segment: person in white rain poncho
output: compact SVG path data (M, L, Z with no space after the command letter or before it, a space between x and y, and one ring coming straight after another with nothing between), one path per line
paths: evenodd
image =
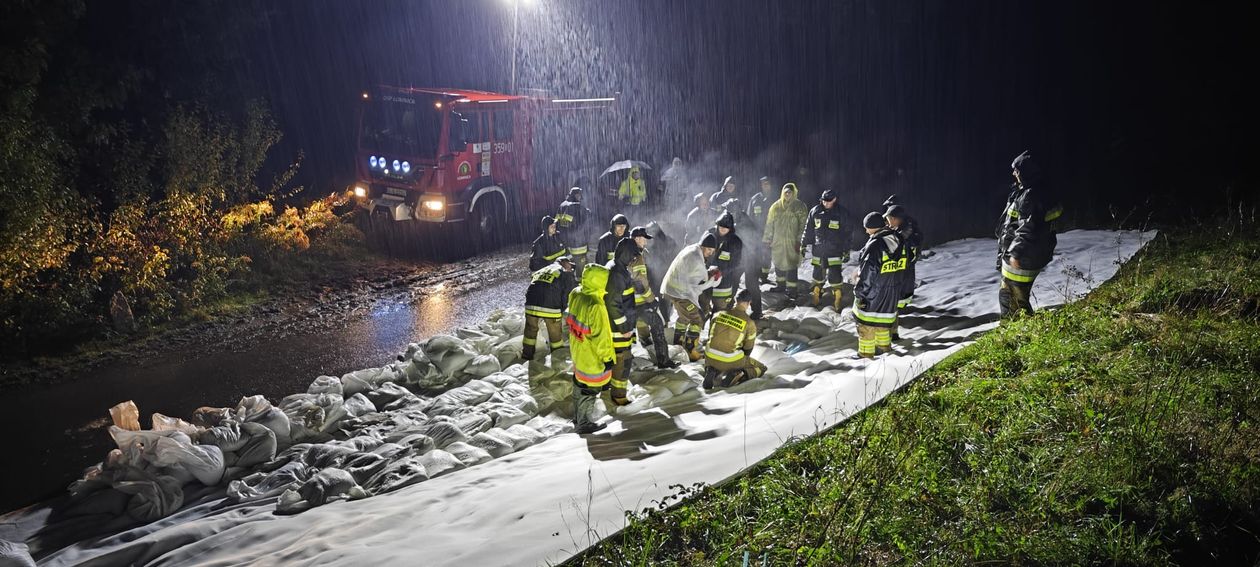
M708 316L699 306L701 293L718 285L723 277L719 269L706 266L707 260L713 255L717 245L716 238L711 234L705 234L704 238L698 243L685 246L674 259L666 273L661 289L661 294L671 301L677 312L677 317L674 327L674 342L684 347L692 361L698 360L700 355L697 349L697 343L704 321Z

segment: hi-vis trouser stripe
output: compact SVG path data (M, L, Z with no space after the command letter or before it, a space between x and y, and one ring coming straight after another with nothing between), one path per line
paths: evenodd
M573 255L585 255L587 252L588 246L573 246L568 248L569 253Z
M1012 266L1004 259L1002 262L1002 275L1006 278L1013 281L1021 283L1032 283L1041 270L1033 270L1016 268Z
M856 299L853 306L853 313L860 323L875 326L890 326L896 321L896 313L884 313L865 311L859 307L859 303Z
M825 258L827 266L838 266L844 264L845 258L843 257L829 257ZM819 257L815 257L811 259L811 264L815 266L821 266L824 259Z
M875 327L859 323L857 327L858 335L858 351L860 355L873 356L878 348L891 349L891 334L888 328Z
M525 305L525 314L547 319L558 319L562 317L562 311L563 310L532 305Z
M717 298L724 298L731 297L733 293L732 288L729 287L725 288L717 288L713 289L712 293L712 297Z
M706 357L713 360L723 362L736 362L743 359L745 355L741 349L733 353L724 352L710 347L711 348L706 349Z
M897 305L899 310L905 309L909 307L912 303L913 295L900 299Z

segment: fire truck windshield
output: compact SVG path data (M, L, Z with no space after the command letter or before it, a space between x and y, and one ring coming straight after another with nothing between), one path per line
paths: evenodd
M393 96L387 95L369 103L365 110L362 122L360 144L362 149L391 156L422 158L432 158L438 154L442 121L442 111L426 101L403 96Z

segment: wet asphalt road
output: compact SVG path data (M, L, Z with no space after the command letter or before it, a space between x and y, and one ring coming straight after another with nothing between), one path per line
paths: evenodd
M142 426L149 427L149 416L155 412L185 418L200 406L234 406L241 397L261 393L274 403L288 394L304 391L317 375L340 375L355 370L388 364L411 343L485 320L494 309L520 307L526 286L526 253L500 253L473 270L460 270L459 278L439 277L437 283L423 281L370 299L364 308L330 326L313 330L257 336L227 344L208 344L182 348L147 360L110 363L86 372L79 378L48 386L36 386L6 394L0 429L9 435L4 451L5 482L0 482L0 513L63 494L68 484L80 476L84 468L101 461L113 445L107 431L109 406L131 399L139 406ZM433 272L452 273L451 265L436 265Z

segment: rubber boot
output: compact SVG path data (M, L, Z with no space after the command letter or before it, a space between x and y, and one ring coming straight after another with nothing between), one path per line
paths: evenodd
M704 372L703 387L706 391L714 388L714 384L720 372L716 369L711 367L706 367Z
M836 288L833 291L834 300L833 298L833 307L836 312L840 313L842 309L842 291L840 288Z
M616 387L610 389L610 399L613 404L617 406L624 406L631 403L627 396L629 395L625 388L614 388Z
M523 346L521 356L523 360L530 361L534 359L536 347L533 345Z
M702 355L699 349L698 341L698 337L690 335L686 337L686 342L683 347L687 350L688 357L691 362L695 362L701 359Z
M726 388L729 387L734 386L746 380L747 376L743 369L739 370L727 371L723 376L722 387Z
M822 291L822 287L819 285L814 285L811 292L811 306L817 309L820 305Z

